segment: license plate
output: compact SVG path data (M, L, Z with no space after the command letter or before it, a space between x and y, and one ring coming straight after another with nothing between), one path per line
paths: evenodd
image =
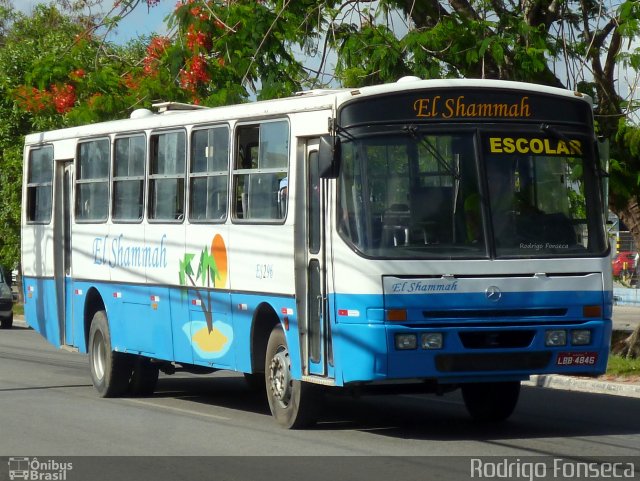
M598 352L562 352L558 354L556 362L557 365L568 366L578 366L595 365L597 361L598 357Z

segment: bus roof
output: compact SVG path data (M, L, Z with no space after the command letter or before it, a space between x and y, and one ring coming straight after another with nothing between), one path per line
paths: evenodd
M133 111L130 118L72 127L46 132L33 133L26 136L25 143L30 145L65 139L103 135L114 133L176 127L185 125L233 120L253 119L292 113L336 108L341 104L352 99L398 92L423 89L464 88L481 88L526 91L583 100L591 104L591 99L587 95L564 89L522 82L482 79L448 79L422 80L416 77L404 77L397 82L358 88L318 89L299 92L291 97L211 108L171 102L165 102L155 105L159 110L158 114L144 108Z

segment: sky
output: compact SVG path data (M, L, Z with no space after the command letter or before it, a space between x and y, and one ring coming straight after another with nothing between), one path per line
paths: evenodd
M120 23L117 31L111 33L108 38L113 41L119 43L124 43L141 35L150 35L153 33L165 34L167 28L164 20L167 15L171 13L176 4L176 0L161 0L156 6L149 8L143 2L130 14L125 17ZM42 3L46 4L55 3L55 0L14 0L13 3L17 9L26 13L30 12L36 4ZM108 12L114 3L112 0L104 0L103 12Z
M130 14L122 20L118 29L117 35L112 39L116 42L124 42L141 35L150 35L153 33L164 34L167 30L166 23L164 20L173 10L176 4L176 0L160 0L159 4L153 7L149 8L145 5L140 5Z

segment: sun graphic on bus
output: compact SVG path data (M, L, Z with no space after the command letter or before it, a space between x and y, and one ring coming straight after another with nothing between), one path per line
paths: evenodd
M180 285L188 287L185 293L193 294L195 298L191 301L195 305L200 306L204 315L205 321L192 320L183 325L183 331L191 342L197 354L203 358L219 358L228 352L233 338L233 331L230 325L219 320L214 320L212 289L227 287L228 269L227 252L223 237L216 233L212 240L210 246L205 246L201 252L195 273L192 264L197 254L186 253L180 263L179 275Z
M227 250L223 238L217 234L214 237L211 243L211 249L210 251L217 268L217 275L214 281L214 287L221 288L225 288L227 280Z

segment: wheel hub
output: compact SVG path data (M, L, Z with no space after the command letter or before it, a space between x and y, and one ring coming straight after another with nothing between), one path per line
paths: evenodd
M105 370L105 366L106 362L105 357L106 355L105 348L102 336L97 332L93 339L92 347L91 354L92 352L91 360L94 373L97 379L103 379Z
M278 351L271 361L270 366L269 386L274 397L283 407L287 407L291 398L291 392L292 382L290 374L290 368L288 352L284 349Z

